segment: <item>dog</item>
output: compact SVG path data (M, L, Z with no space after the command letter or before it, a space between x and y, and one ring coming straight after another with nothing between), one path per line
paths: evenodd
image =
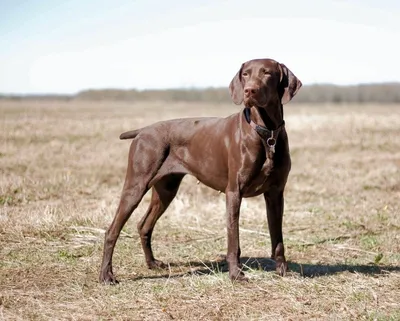
M244 108L239 112L225 118L209 117L176 119L159 122L143 128L122 133L119 139L133 139L130 146L126 176L118 208L111 224L105 234L103 256L99 279L101 283L114 284L118 282L113 274L112 259L115 245L121 230L148 190L152 188L152 195L149 207L137 226L147 265L150 269L165 267L164 263L154 258L151 243L152 232L157 221L162 215L176 195L183 177L188 174L195 176L198 180L207 186L225 193L227 218L227 254L226 258L229 268L229 276L232 281L247 281L240 264L239 223L240 206L243 198L264 195L272 249L271 258L275 260L277 273L283 276L288 268L285 257L282 230L282 221L284 206L284 191L291 165L288 141L283 114L283 106L293 98L302 86L301 81L283 64L271 59L255 59L243 63L229 85L229 89L232 100L237 105L244 103Z

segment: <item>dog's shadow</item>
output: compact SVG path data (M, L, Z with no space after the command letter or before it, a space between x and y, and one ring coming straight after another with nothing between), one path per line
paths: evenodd
M400 272L400 266L387 266L371 264L362 264L358 265L354 264L301 264L288 261L289 273L296 273L302 277L311 278L337 274L342 272L359 273L367 275L375 275L393 272ZM191 275L208 275L228 272L228 264L225 259L214 261L194 261L174 263L169 263L169 268L161 270L155 271L154 275L139 276L131 278L131 280L170 278L178 278ZM241 262L243 266L243 271L255 270L262 271L275 271L275 261L265 257L242 257ZM179 272L172 272L180 267L183 271L189 269L189 271Z

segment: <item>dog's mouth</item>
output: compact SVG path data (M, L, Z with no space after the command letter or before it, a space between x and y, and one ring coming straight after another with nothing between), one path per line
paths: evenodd
M244 98L244 103L245 107L249 108L254 106L261 107L265 107L266 105L266 103L265 102L260 100L253 97L246 97L248 98Z

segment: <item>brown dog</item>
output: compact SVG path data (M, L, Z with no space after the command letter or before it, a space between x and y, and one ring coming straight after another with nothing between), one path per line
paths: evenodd
M244 63L231 82L229 88L234 103L239 105L244 101L245 108L240 112L225 118L187 118L159 122L141 129L131 131L121 134L120 139L133 139L130 148L126 177L119 205L113 221L105 235L104 250L99 282L117 283L112 270L112 256L116 242L122 228L147 191L152 187L152 197L148 210L138 224L138 229L146 261L149 268L165 266L162 262L155 259L151 247L151 236L156 223L174 198L184 175L191 174L204 184L226 194L227 227L228 241L227 259L231 280L246 280L240 264L239 227L239 216L242 197L251 197L263 194L266 204L268 222L272 247L272 257L276 262L276 271L283 276L287 270L282 233L282 221L284 202L283 194L291 165L287 135L284 124L282 104L288 103L303 85L286 66L270 59L257 59Z

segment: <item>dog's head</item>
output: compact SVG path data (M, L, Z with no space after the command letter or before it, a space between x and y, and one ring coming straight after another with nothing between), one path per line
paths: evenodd
M255 59L243 63L240 69L232 80L229 87L231 96L234 103L240 105L243 101L246 107L250 107L254 106L261 107L266 107L270 101L280 100L282 104L288 103L296 94L302 85L301 81L283 64L277 62L271 59Z

